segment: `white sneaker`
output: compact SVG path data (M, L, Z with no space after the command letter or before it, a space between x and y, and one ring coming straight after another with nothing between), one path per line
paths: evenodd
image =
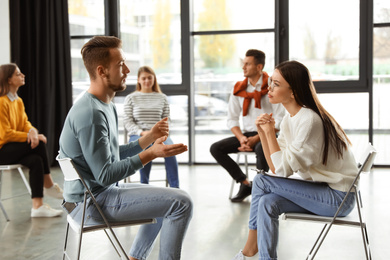
M32 208L31 213L31 217L55 217L59 216L64 212L61 210L56 210L52 208L48 205L47 204L43 204L42 206L37 209Z
M240 252L231 260L245 260L246 258L243 254L241 249Z
M59 186L57 183L54 183L52 187L48 188L44 188L44 195L59 199L63 199L63 191Z

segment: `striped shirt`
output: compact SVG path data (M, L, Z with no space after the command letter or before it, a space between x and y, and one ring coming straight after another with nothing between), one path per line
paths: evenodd
M169 117L170 112L169 105L167 98L165 94L156 92L148 93L144 93L137 91L126 96L124 104L124 125L127 131L129 136L134 135L139 135L143 131L150 130L157 122L166 117Z

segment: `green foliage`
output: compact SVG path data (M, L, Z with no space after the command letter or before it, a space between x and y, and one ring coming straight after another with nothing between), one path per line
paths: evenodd
M153 56L153 65L155 70L162 69L166 68L169 65L171 53L170 46L171 37L170 30L171 21L170 0L158 0L155 7L154 24L152 33L151 42L152 50L154 51Z
M225 66L228 61L234 56L236 47L234 38L230 35L209 35L207 36L201 36L199 42L199 53L201 58L205 64L205 67L209 67L209 68ZM230 28L230 21L226 11L226 5L225 0L212 0L214 1L204 0L203 4L204 10L199 16L199 30L222 30Z

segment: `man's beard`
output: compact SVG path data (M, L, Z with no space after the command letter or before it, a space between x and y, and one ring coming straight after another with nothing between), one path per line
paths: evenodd
M113 84L110 82L110 78L108 76L107 81L108 79L108 85L109 89L110 89L115 92L121 92L125 90L126 89L126 85L124 84L122 84L122 80L120 84Z

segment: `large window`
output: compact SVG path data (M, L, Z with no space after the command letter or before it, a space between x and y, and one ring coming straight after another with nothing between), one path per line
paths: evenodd
M305 64L309 69L312 75L313 81L355 80L359 79L359 47L360 43L359 38L359 2L355 0L345 0L341 1L337 0L318 1L306 0L295 0L290 2L289 9L290 13L289 20L289 33L290 37L289 41L290 47L289 46L290 59L298 60Z
M376 159L376 164L388 165L390 156L390 122L388 114L390 110L390 104L387 97L390 95L390 16L390 2L385 0L374 0L374 6L373 57L373 118L374 136L373 141L378 151Z
M180 9L180 0L148 0L138 1L120 0L120 36L123 42L123 51L124 49L127 64L131 71L126 84L136 85L136 76L138 68L145 65L152 67L156 72L159 84L182 84L181 61L181 32Z
M231 92L235 83L244 79L242 68L242 62L248 49L258 49L266 52L266 64L264 70L270 72L275 64L275 47L274 26L275 14L273 1L259 1L255 0L242 2L231 0L222 0L214 1L203 0L194 2L193 10L194 22L193 26L194 58L193 62L194 74L195 132L195 162L215 162L209 151L210 145L216 141L232 135L226 124L227 120L227 106ZM259 15L259 10L267 10Z
M83 63L80 51L83 45L94 35L104 35L105 31L105 23L104 0L68 0L70 30L71 40L71 57L72 75L73 97L73 102L76 101L89 86L89 77Z
M255 0L238 1L234 0L109 0L69 0L69 14L71 41L73 96L75 101L88 86L89 80L80 55L81 46L94 35L116 35L122 39L126 59L131 72L127 79L128 87L126 91L118 94L114 101L117 105L119 117L119 132L123 139L123 99L134 89L138 67L148 65L155 69L162 91L167 94L171 108L171 133L173 141L189 144L189 152L179 156L179 162L202 163L215 163L208 149L213 142L232 135L226 124L228 102L234 83L243 79L241 60L249 48L260 49L266 53L266 62L264 70L271 74L276 63L289 59L295 59L305 64L311 72L322 103L344 128L354 145L354 150L358 150L369 140L378 148L377 164L390 165L390 124L386 113L390 108L386 99L390 86L390 51L388 42L390 37L390 2L386 0L347 0L343 1L335 0L322 1L300 0L259 1Z

